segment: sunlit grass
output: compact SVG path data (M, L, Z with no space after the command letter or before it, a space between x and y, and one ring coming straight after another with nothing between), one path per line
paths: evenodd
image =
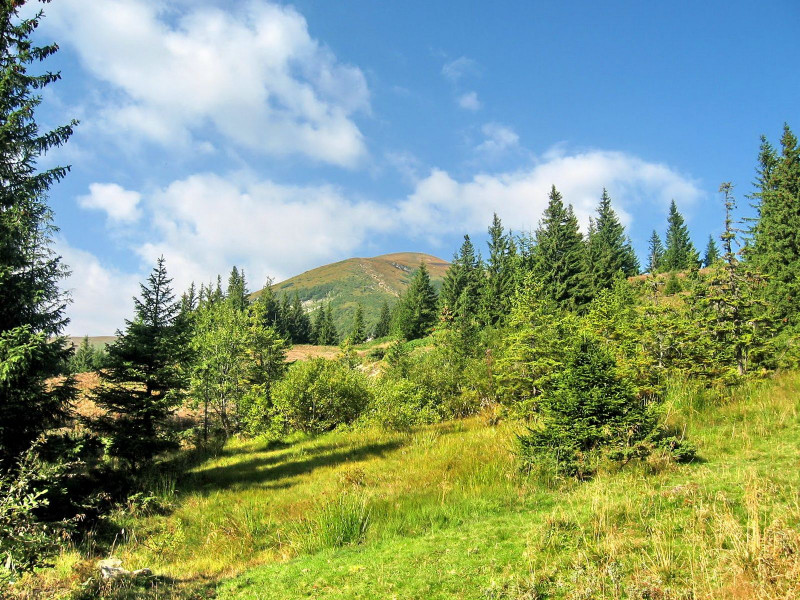
M490 427L478 419L442 424L403 434L371 430L344 431L313 438L295 438L278 447L259 441L232 441L218 456L199 465L177 482L161 481L156 494L169 509L163 514L148 514L135 506L114 518L115 554L131 569L145 567L178 580L159 593L188 594L220 586L222 598L546 598L799 598L800 590L800 374L784 374L773 381L747 385L728 398L676 384L670 392L668 419L698 446L701 461L680 467L658 457L620 469L608 467L587 483L525 479L517 471L513 454L514 422ZM71 552L41 581L73 579L79 553Z

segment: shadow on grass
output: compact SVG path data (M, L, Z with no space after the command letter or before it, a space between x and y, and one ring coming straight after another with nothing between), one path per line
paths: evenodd
M277 452L273 455L247 460L229 465L214 467L190 474L181 484L181 492L195 492L206 493L221 489L244 489L252 487L279 488L290 487L292 478L309 473L320 468L329 467L348 462L358 462L374 456L381 456L402 446L400 440L380 443L374 443L331 451L329 447L320 447L298 456Z

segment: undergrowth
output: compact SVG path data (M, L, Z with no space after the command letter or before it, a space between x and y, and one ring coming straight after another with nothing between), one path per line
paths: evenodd
M666 425L696 445L699 459L683 466L658 453L623 466L610 463L598 469L592 481L580 482L545 471L522 474L512 450L514 436L523 429L513 421L490 426L479 418L424 427L401 433L355 429L315 437L297 436L280 445L257 441L232 441L214 457L194 467L183 478L164 478L155 490L111 517L89 542L64 552L55 566L14 586L17 597L126 598L297 598L587 598L681 599L686 598L800 598L800 471L798 467L800 374L788 373L771 381L748 384L729 394L673 383L666 398ZM129 569L151 567L157 578L113 587L96 582L95 560L114 554Z

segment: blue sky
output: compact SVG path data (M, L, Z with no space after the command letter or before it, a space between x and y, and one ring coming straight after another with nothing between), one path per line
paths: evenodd
M43 128L77 117L82 122L69 144L44 158L41 165L72 164L71 175L50 192L59 232L56 247L74 273L65 285L72 291L70 335L113 333L133 311L131 297L161 252L178 289L242 265L254 290L269 277L282 279L319 265L351 257L414 250L449 258L466 232L482 245L493 211L514 231L535 229L553 183L586 225L605 185L643 260L650 231L664 232L667 206L674 197L700 250L722 222L719 182L731 180L745 213L761 133L777 143L784 121L800 130L800 4L793 0L766 2L381 2L354 0L293 2L186 0L60 0L47 6L38 39L58 41L62 50L45 66L62 71L63 81L47 88L37 118Z

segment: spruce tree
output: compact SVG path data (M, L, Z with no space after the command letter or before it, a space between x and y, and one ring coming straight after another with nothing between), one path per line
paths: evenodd
M71 135L76 121L42 133L35 120L35 112L42 99L38 92L61 77L59 73L34 74L29 71L56 52L57 45L35 46L30 38L42 19L42 12L21 20L18 14L24 2L4 1L0 7L0 192L0 471L9 468L40 434L61 423L76 393L71 378L51 385L45 381L59 374L72 352L72 345L59 335L67 321L64 315L67 298L58 288L58 283L68 272L50 246L56 230L47 201L48 189L67 175L69 167L55 167L41 171L36 164L48 151L65 143Z
M489 255L486 267L486 274L482 300L482 320L484 324L495 325L505 320L511 310L511 301L516 290L518 261L516 245L510 233L505 232L501 221L498 216L494 213L492 225L488 228L489 238Z
M366 329L364 321L363 310L361 304L357 304L353 324L349 338L350 342L353 344L360 344L366 341Z
M661 269L661 265L663 261L664 248L660 238L655 230L653 230L648 245L648 261L646 269L649 274L653 275L658 273Z
M606 189L604 188L597 210L597 218L590 232L587 243L588 273L592 296L596 295L601 291L611 287L617 274L621 272L627 277L638 274L638 261L629 242L626 238L624 229L611 205L611 201Z
M314 323L314 333L316 345L337 345L339 340L333 317L332 309L330 303L321 307L317 312Z
M703 267L708 267L712 265L719 257L719 251L717 247L714 239L712 235L709 235L709 239L704 253L703 262Z
M297 290L292 297L289 333L288 340L297 343L311 343L311 323L309 318L303 307Z
M565 207L560 194L553 185L549 197L549 202L535 235L535 245L532 256L532 272L536 278L542 282L544 293L557 303L560 308L577 309L582 307L590 300L585 263L585 245L571 205Z
M109 453L136 467L150 461L157 453L174 446L167 423L172 413L180 405L188 383L185 367L189 360L189 328L181 313L181 303L175 299L166 270L164 257L160 257L145 284L140 284L141 298L134 298L134 319L126 321L125 333L117 331L117 340L108 347L107 367L101 371L101 383L94 400L107 412L94 423L99 432L110 439Z
M480 306L480 298L484 281L483 269L480 258L476 253L473 245L468 235L465 235L461 248L455 255L444 279L439 299L440 309L452 316L455 320L470 321L477 317Z
M668 220L668 228L666 236L666 246L662 260L661 268L665 271L686 271L699 266L699 256L691 240L682 215L678 211L675 201L673 200L670 206Z
M427 268L422 261L419 268L413 274L408 288L400 300L396 309L395 318L395 326L399 335L404 338L410 340L420 338L429 334L436 322L437 310L437 295L431 283Z
M95 351L89 341L89 336L85 335L69 362L69 372L74 374L88 372L94 370L95 358Z
M391 326L391 311L388 302L384 301L381 306L379 317L374 329L373 334L374 339L381 338L389 335Z
M234 264L229 277L226 297L228 301L236 310L245 311L249 305L247 285L244 270L240 272Z
M790 325L797 325L800 321L798 302L800 295L800 148L798 140L786 124L781 141L781 152L769 154L762 147L761 187L756 194L760 216L753 234L752 246L747 255L767 278L766 297L775 306L778 316Z

